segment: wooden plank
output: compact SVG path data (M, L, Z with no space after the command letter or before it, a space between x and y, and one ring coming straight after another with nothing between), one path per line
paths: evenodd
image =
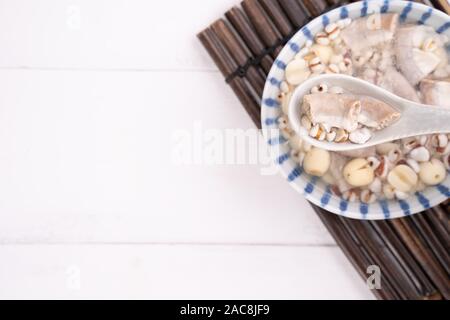
M73 299L119 298L134 299L373 299L373 295L350 267L348 262L338 248L250 246L161 246L149 245L131 246L123 245L83 246L57 245L48 246L32 245L2 245L0 249L0 299L21 298L42 299L46 298Z
M195 37L198 32L233 5L236 0L222 0L206 4L204 0L161 2L156 7L154 2L143 0L43 0L38 2L27 0L5 0L0 3L0 67L55 68L127 69L176 70L217 70Z
M267 171L272 160L266 157L260 164L231 164L205 165L207 159L202 152L199 158L203 164L181 165L171 159L175 149L191 151L190 146L204 152L214 137L219 141L228 128L252 128L252 123L218 73L192 73L27 71L0 71L0 177L0 220L0 241L4 243L19 242L188 242L259 243L333 245L333 241L303 197L292 189L275 171ZM264 150L265 144L248 141L255 151ZM244 158L251 159L246 154L248 147L244 140Z

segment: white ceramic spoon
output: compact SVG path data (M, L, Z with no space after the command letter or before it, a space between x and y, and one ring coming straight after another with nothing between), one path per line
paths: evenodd
M293 130L304 140L317 147L332 151L342 151L363 148L398 139L425 134L444 133L450 132L450 108L427 105L417 103L404 99L393 94L388 91L370 83L351 76L335 74L325 74L308 79L296 88L290 100L288 112L290 123ZM301 107L303 96L310 93L311 88L322 83L328 84L328 87L337 86L343 88L345 92L353 94L369 96L382 101L390 105L396 109L401 113L399 120L387 127L378 131L374 131L372 136L365 144L357 144L349 142L340 143L324 141L320 141L310 136L308 131L301 124Z

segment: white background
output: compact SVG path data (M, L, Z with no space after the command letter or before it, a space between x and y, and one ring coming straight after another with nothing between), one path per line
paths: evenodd
M199 120L204 128L254 128L252 123L194 35L238 1L228 0L151 1L146 0L0 0L0 298L118 298L289 299L293 298L372 299L372 295L336 245L306 201L278 175L262 176L258 165L175 166L171 161L172 133L179 129L193 130L193 124Z

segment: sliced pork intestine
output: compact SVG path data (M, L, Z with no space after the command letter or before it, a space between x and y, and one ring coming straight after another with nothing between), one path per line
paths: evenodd
M420 99L417 93L417 91L401 73L396 69L395 65L394 52L392 42L374 51L374 54L378 54L381 58L375 66L369 66L365 65L357 71L356 75L357 77L379 86L403 98L416 102L420 102Z
M429 51L424 51L420 49L425 40L431 38L435 40L438 48L442 48L443 44L432 27L421 25L399 27L395 35L394 46L394 51L398 68L409 82L414 86L431 73L442 63L442 58L441 56Z
M330 127L335 127L344 129L350 132L357 128L359 123L378 130L390 125L400 117L400 113L395 109L382 101L369 97L346 94L319 93L315 94L305 95L303 99L303 108L304 112L314 124L325 124Z
M396 70L394 67L389 68L382 74L377 78L376 84L385 89L399 96L412 101L416 102L420 102L420 100L416 90L401 73Z
M383 71L368 68L361 70L357 77L369 82L379 86L399 96L412 101L416 102L420 102L420 99L415 88L407 81L407 79L392 66Z
M422 97L424 103L427 104L446 107L450 107L450 79L437 80L429 79L425 79L420 82L420 90Z
M394 13L395 14L385 14L352 20L354 21L340 33L345 44L351 49L353 54L357 55L368 48L378 46L389 42L393 39L398 23L398 14ZM370 19L379 19L379 27L375 26Z
M358 117L361 112L361 103L354 96L341 94L323 93L305 95L303 98L303 108L304 112L314 124L322 123L332 127L342 128L348 131L354 131L358 125Z
M374 128L378 130L388 126L394 122L400 117L400 113L395 109L391 106L387 104L382 101L375 99L371 97L361 96L359 98L361 102L361 112L359 116L359 122L364 125L368 127Z

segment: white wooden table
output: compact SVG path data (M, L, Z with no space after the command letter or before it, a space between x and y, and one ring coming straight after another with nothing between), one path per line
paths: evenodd
M175 1L121 0L0 0L0 298L151 298L296 299L300 298L369 299L373 297L308 205L279 175L262 176L259 165L175 165L171 159L172 133L179 129L192 130L196 122L209 129L252 128L253 124L194 35L234 4L236 0L207 1L203 0Z

